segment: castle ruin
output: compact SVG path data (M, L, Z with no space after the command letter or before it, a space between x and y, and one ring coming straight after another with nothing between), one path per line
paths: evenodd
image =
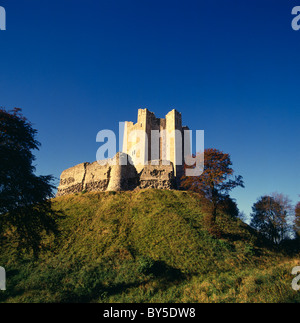
M115 191L130 190L142 188L173 189L177 187L179 180L183 174L183 169L184 155L190 154L190 143L186 126L182 126L182 118L180 113L174 109L167 114L165 118L158 118L151 112L147 109L139 109L138 114L137 123L129 122L125 122L122 152L117 153L115 157L111 159L96 161L92 163L85 162L70 168L63 171L60 177L60 182L56 196L85 191Z

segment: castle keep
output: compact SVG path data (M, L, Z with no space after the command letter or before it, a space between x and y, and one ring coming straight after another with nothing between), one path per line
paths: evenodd
M57 196L84 191L109 191L132 190L138 188L148 188L169 189L176 188L178 181L183 174L183 167L184 155L190 154L190 143L185 131L189 128L182 125L182 121L181 114L175 110L170 111L164 119L155 117L155 114L146 109L139 109L137 123L129 122L125 122L123 142L123 152L120 152L112 159L97 161L91 163L85 162L70 168L63 171L60 177L60 183L58 189Z

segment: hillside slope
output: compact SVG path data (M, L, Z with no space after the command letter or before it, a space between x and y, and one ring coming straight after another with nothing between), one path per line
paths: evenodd
M263 247L259 239L249 227L241 221L223 213L218 216L218 225L222 233L222 239L215 239L207 231L203 220L204 214L196 194L182 191L140 190L131 192L80 193L54 199L54 209L64 212L59 221L60 236L56 237L46 237L43 242L43 250L38 261L26 256L20 260L14 252L12 238L2 249L0 264L7 269L7 291L0 293L0 301L7 302L296 302L300 300L298 293L291 289L291 269L300 263L296 260L284 257Z

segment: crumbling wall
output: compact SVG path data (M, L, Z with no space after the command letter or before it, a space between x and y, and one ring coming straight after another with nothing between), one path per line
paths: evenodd
M139 188L147 188L166 189L170 189L174 188L174 175L173 164L169 162L160 160L155 160L148 164L150 165L145 165L140 175L140 183Z
M107 189L109 182L111 172L111 168L108 164L106 165L101 165L96 161L86 166L86 172L83 184L83 190L90 191L104 191Z
M58 188L57 196L60 196L85 191L115 191L130 190L142 188L171 189L175 187L173 164L169 162L158 160L153 161L144 167L140 173L137 173L136 167L132 165L130 158L126 153L119 153L114 157L113 162L109 161L102 161L90 163L83 163L70 168L62 172L60 179L60 184Z
M65 195L68 194L72 193L81 192L83 189L83 182L85 175L86 169L85 171L87 163L82 163L80 164L70 168L63 171L60 177L60 183L58 189L57 196Z
M81 192L85 190L88 191L105 191L107 188L109 183L111 168L109 165L101 165L97 162L91 163L86 162L75 166L63 171L60 177L60 184L58 188L57 196L65 195L67 194Z

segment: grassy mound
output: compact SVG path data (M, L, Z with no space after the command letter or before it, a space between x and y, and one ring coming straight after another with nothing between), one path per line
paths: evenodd
M7 269L7 291L0 291L0 302L296 302L300 300L300 293L291 288L292 277L291 269L300 263L297 259L289 258L263 247L262 241L248 226L241 221L223 213L218 216L218 225L222 234L220 239L215 239L208 233L197 194L181 191L140 190L131 192L83 193L61 197L54 199L54 208L63 212L59 222L60 235L56 237L44 237L40 258L36 261L29 255L17 255L14 246L13 236L1 247L0 264Z

